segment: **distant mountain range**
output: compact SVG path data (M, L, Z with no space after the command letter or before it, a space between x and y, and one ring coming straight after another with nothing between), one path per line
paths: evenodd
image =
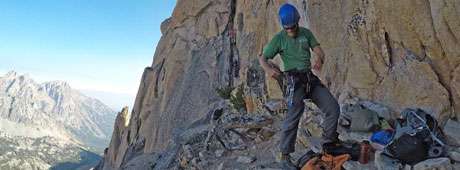
M77 167L96 161L100 156L91 152L101 153L108 144L112 133L115 116L115 112L107 106L98 100L84 95L78 91L71 88L66 82L56 81L41 83L37 83L27 75L18 75L15 71L10 71L0 79L0 169L47 169L59 164L61 168L66 169L72 166Z

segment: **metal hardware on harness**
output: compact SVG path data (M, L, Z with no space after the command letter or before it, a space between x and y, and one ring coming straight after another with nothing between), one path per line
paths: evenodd
M297 72L293 71L295 72L287 72L286 77L288 82L287 85L286 95L287 99L288 106L292 106L294 103L294 94L296 86L296 82L297 84L298 82L303 85L304 85L306 94L309 94L311 85L311 72Z
M288 78L289 80L287 88L288 88L288 106L292 106L293 105L293 101L295 86L294 76L289 75Z

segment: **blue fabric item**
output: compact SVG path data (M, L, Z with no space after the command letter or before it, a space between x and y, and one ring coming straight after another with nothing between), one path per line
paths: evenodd
M370 140L375 143L379 143L380 144L385 145L389 144L392 139L394 134L392 130L380 130L382 131L378 131L374 133L373 133Z
M284 27L291 27L297 24L300 18L299 12L297 10L293 5L286 3L281 6L279 10L279 15L281 22L281 23L283 26Z

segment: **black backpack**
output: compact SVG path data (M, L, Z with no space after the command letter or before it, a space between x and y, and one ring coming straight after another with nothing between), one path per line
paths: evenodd
M433 158L443 156L445 153L445 141L435 119L430 115L420 109L406 109L401 113L402 119L399 119L396 123L395 135L391 142L385 147L384 154L399 160L405 164L413 165L428 158Z
M422 136L418 135L412 136L408 134L405 134L400 137L399 138L394 140L391 144L387 146L386 151L392 156L390 157L396 158L405 164L413 165L428 158L428 146L426 142L424 141Z

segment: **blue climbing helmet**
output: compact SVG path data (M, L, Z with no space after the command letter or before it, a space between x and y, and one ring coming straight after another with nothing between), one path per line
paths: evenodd
M291 27L298 23L298 22L300 18L299 12L297 10L293 5L286 3L282 5L279 10L279 16L281 23L283 27Z

